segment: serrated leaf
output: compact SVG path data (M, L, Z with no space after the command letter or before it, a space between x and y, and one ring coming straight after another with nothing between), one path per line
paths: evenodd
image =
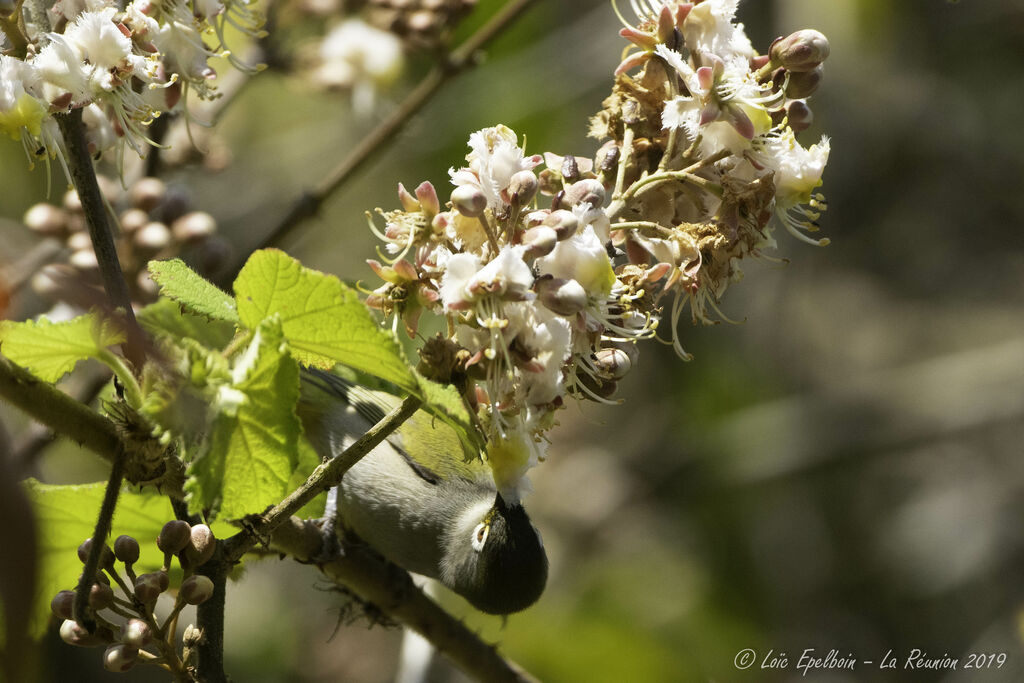
M57 592L64 589L73 590L82 571L82 564L77 556L77 547L92 535L105 490L105 483L65 486L49 485L30 479L24 485L33 504L39 528L40 574L32 625L32 633L38 637L46 630L50 614L49 603ZM141 552L140 560L134 566L136 573L155 571L162 565L163 555L156 546L155 539L165 523L175 517L168 498L153 492L137 493L122 490L113 519L111 541L124 533L139 540ZM213 526L214 534L223 538L233 530L227 525Z
M82 360L97 357L106 347L124 342L125 338L123 333L94 313L90 313L68 321L54 323L44 318L37 321L16 322L4 321L0 324L0 352L14 362L24 366L44 381L55 382L73 369L76 364Z
M299 395L299 376L297 363L288 353L280 332L280 325L273 317L257 327L250 345L233 370L234 380L231 386L222 388L215 408L219 413L213 420L208 450L189 467L189 480L186 484L191 510L217 510L226 519L239 519L247 514L261 512L268 506L280 501L289 491L288 486L298 461L298 442L301 429L295 408Z
M193 313L213 319L237 324L239 320L235 302L232 297L193 271L180 259L149 262L148 269L152 278L160 287L161 294L177 302Z
M242 324L252 329L272 315L279 315L283 332L294 357L303 363L327 369L339 362L391 382L409 392L417 393L417 382L397 341L391 333L382 330L355 292L335 277L305 268L299 262L278 250L256 251L246 263L234 284L238 311Z
M208 318L183 312L180 304L170 298L163 298L152 304L148 305L138 312L137 319L142 327L152 335L166 337L174 340L186 338L196 340L209 349L222 349L229 343L235 332L235 325L225 320L212 320Z

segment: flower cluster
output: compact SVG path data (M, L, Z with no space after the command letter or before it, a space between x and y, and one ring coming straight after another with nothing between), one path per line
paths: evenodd
M513 131L500 125L471 134L466 167L449 170L454 187L444 208L433 185L424 182L412 194L399 185L400 210L382 213L385 229L370 226L385 243L380 259L369 263L384 282L367 300L413 336L424 311L444 317L448 332L424 343L420 369L428 376L456 385L478 418L497 485L505 497L516 498L525 487L524 473L543 458L544 439L567 395L607 402L618 382L637 361L636 341L655 336L662 317L668 313L673 347L687 359L677 333L682 312L689 304L694 321L709 321L729 283L741 277L739 262L772 247L774 221L804 241L823 246L828 241L810 239L825 200L817 192L830 147L827 138L805 149L795 134L809 125L811 115L806 100L820 82L828 41L817 31L801 31L773 43L768 55L758 56L734 16L738 0L668 1L630 0L638 21L621 32L634 46L617 69L614 90L592 122L592 135L608 139L593 159L552 154L526 155Z
M0 131L22 142L30 159L58 157L63 164L62 142L53 115L82 108L91 153L99 154L125 143L144 157L147 127L156 117L175 109L191 90L204 99L217 95L210 82L216 75L209 63L210 57L227 57L240 66L225 47L224 32L227 22L255 35L262 19L246 5L249 0L134 0L128 4L99 0L60 0L44 15L29 10L33 3L18 3L20 15L4 21L0 45L10 46L16 56L0 55Z

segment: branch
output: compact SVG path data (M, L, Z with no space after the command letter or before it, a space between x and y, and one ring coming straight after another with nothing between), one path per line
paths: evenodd
M416 587L408 572L384 559L364 546L349 545L318 567L332 580L351 589L395 619L414 629L471 676L481 681L525 683L536 682L534 678L515 664L503 658L494 646L485 642L459 620L448 613ZM307 563L321 557L323 536L317 524L292 517L273 534L271 542L274 548Z
M218 544L214 557L199 567L197 573L209 577L214 586L212 597L197 606L197 625L202 633L195 647L198 678L200 683L227 683L228 679L224 665L224 622L227 576L233 563L226 558L222 548L222 544Z
M67 149L67 160L74 184L79 196L100 270L102 281L112 308L121 310L126 324L127 340L123 347L124 355L134 366L136 372L140 371L145 358L142 333L135 319L127 284L122 272L107 214L107 208L98 185L92 161L88 151L81 109L76 109L67 114L55 115Z
M441 86L476 63L476 53L501 32L530 5L533 0L513 0L439 64L435 66L392 112L313 190L305 193L295 201L283 219L263 240L257 248L277 246L285 235L308 218L316 214L326 199L334 192L376 152L394 140L398 131L438 92Z
M38 421L58 433L68 437L112 463L123 449L121 435L113 422L65 394L54 386L41 380L0 354L0 396Z
M341 454L320 464L301 486L268 512L258 518L243 530L224 541L225 554L229 561L237 561L261 539L269 537L277 527L321 493L340 483L344 473L416 412L422 403L417 397L409 396Z

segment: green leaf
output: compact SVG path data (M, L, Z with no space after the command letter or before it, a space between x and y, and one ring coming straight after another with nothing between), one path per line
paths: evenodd
M234 300L227 294L193 271L180 258L163 261L151 261L147 266L153 280L158 284L163 295L177 302L193 313L213 319L237 324L239 320Z
M239 316L245 326L253 329L265 319L276 314L280 316L283 331L293 355L301 362L326 369L340 363L392 382L406 391L417 393L418 382L410 369L399 344L391 333L382 330L355 292L335 277L305 268L299 262L278 250L256 251L246 263L234 284Z
M123 333L93 312L68 321L55 323L43 318L38 321L15 322L7 321L0 322L0 351L14 362L24 366L46 382L55 382L72 370L79 361L96 357L109 346L121 343L126 339Z
M278 502L289 492L288 486L298 461L298 442L301 429L295 408L299 395L299 376L297 363L289 354L281 336L280 323L272 318L257 326L251 343L233 371L233 386L222 388L214 408L218 413L213 421L208 448L189 468L189 480L186 484L191 510L219 510L220 515L229 519L237 519L251 513L257 513Z
M163 298L145 307L137 313L137 318L142 327L152 335L165 337L174 340L186 338L196 340L209 349L222 349L230 342L235 332L235 325L225 320L213 320L183 312L179 303L167 298Z

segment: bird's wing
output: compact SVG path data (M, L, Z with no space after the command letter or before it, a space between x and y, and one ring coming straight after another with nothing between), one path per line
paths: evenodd
M485 464L478 460L468 461L463 457L463 449L458 434L447 424L422 410L417 412L386 440L403 455L412 469L422 478L432 484L456 476L473 482L490 483L491 477ZM303 423L314 442L320 437L315 434L323 420L309 419L310 405L315 413L322 414L338 401L345 403L352 411L332 411L332 422L336 430L339 426L356 439L400 403L400 398L384 391L367 388L337 374L313 368L303 368L303 402L306 407Z

